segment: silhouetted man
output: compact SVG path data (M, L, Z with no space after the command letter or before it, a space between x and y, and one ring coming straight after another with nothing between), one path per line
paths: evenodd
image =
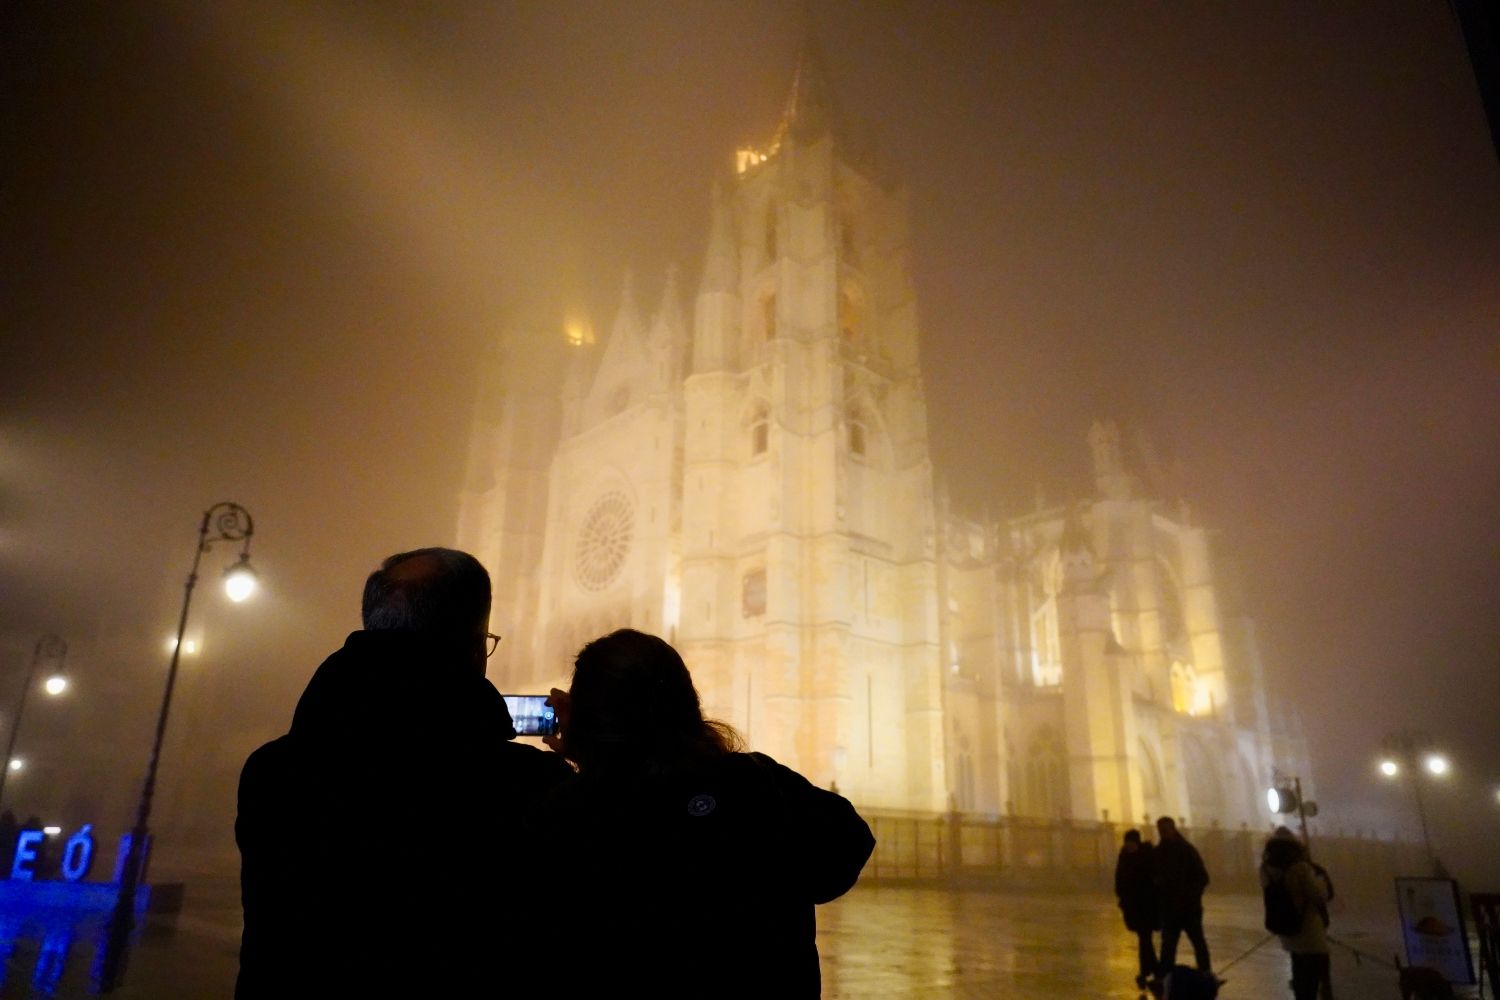
M289 733L252 753L241 776L236 834L242 857L242 893L245 918L236 995L241 1000L265 997L450 996L492 994L505 977L504 963L525 955L527 848L521 839L522 817L570 769L560 756L518 743L503 698L484 676L490 596L489 576L473 556L447 549L424 549L392 556L367 579L363 599L363 631L356 632L316 670L297 706Z
M1160 966L1163 977L1175 966L1176 948L1181 935L1185 933L1192 945L1197 969L1211 973L1210 953L1202 928L1202 895L1209 883L1209 876L1198 850L1180 834L1172 817L1162 816L1156 821L1160 840L1152 853L1153 871L1162 928Z

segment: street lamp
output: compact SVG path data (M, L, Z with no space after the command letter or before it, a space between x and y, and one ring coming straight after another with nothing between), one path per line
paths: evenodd
M111 993L123 980L127 947L134 923L135 901L144 864L149 834L149 818L155 789L158 766L187 625L190 604L202 556L216 541L242 542L239 558L225 573L226 595L237 604L252 595L255 588L255 575L249 564L248 552L253 531L253 522L248 511L236 503L220 502L209 508L202 516L192 567L186 581L182 606L152 748L119 885L118 893L106 936L105 951L100 963L99 990Z
M56 635L49 633L39 638L35 646L33 656L10 728L7 747L4 758L5 766L0 769L0 803L3 803L6 781L10 773L21 770L25 763L13 755L29 692L34 682L41 662L50 661L56 664L42 687L47 694L55 697L67 688L67 679L62 670L67 651L67 643Z
M1381 773L1388 778L1395 778L1404 770L1412 773L1410 784L1413 790L1424 846L1430 864L1436 872L1439 866L1431 843L1422 791L1422 781L1418 765L1430 775L1438 778L1445 777L1452 768L1447 757L1430 749L1431 741L1425 734L1407 730L1386 735L1382 743L1385 756L1379 764Z

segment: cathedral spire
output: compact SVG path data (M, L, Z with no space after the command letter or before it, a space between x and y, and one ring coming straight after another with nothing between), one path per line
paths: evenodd
M721 184L716 179L712 191L711 225L701 290L723 292L734 291L738 282L738 268L737 251L732 231L730 209Z
M779 149L788 137L804 142L812 142L826 134L836 131L837 117L819 46L809 32L804 41L785 108L772 144L773 151Z
M611 334L611 350L616 351L621 349L614 346L616 341L625 340L630 341L629 348L638 350L644 347L644 325L641 312L636 300L634 275L632 269L626 268L623 278L620 305Z
M685 329L684 316L677 284L678 267L673 264L668 266L661 301L654 319L654 337L667 336L675 341L679 339Z
M667 388L681 377L689 349L688 331L677 283L677 267L671 264L667 269L665 283L660 304L653 318L650 336L650 345L655 361L660 390Z

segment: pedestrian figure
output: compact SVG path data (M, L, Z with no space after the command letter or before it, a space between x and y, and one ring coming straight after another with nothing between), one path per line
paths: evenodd
M659 638L626 628L589 643L577 656L570 691L552 694L560 722L559 746L578 766L578 775L552 790L537 820L552 890L538 919L558 932L558 956L547 969L546 991L550 997L765 998L815 999L821 994L814 905L832 900L852 887L875 844L869 829L848 801L762 754L740 752L740 736L725 724L704 718L688 669L675 649Z
M1265 845L1260 873L1266 910L1266 928L1277 935L1291 958L1293 1000L1316 1000L1325 985L1331 995L1330 961L1326 911L1327 893L1302 844L1288 830L1286 835L1274 834Z
M1184 933L1192 944L1197 970L1212 972L1209 950L1202 927L1202 896L1209 883L1209 876L1200 854L1182 835L1171 817L1162 815L1157 821L1159 840L1152 853L1153 878L1161 921L1160 973L1164 976L1175 966L1177 945Z
M1138 939L1138 974L1134 983L1144 989L1157 972L1157 960L1152 933L1161 927L1152 877L1151 842L1143 842L1139 830L1131 829L1125 833L1115 871L1115 893L1127 929L1135 933Z

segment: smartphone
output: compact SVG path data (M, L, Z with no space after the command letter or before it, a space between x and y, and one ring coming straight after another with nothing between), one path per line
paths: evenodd
M523 736L544 736L557 734L558 722L554 708L545 704L549 695L503 695L517 734Z

